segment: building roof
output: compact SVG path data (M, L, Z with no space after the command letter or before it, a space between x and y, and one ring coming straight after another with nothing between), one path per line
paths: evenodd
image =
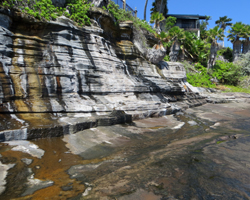
M172 16L177 18L178 19L205 19L208 17L206 16L195 15L181 14L167 14L166 17Z

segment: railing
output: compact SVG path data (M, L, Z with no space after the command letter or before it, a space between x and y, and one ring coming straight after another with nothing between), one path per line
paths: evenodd
M123 0L111 0L114 2L118 5L119 5L119 7L123 9ZM126 11L130 11L131 12L134 17L135 15L136 10L135 12L127 3L126 5Z

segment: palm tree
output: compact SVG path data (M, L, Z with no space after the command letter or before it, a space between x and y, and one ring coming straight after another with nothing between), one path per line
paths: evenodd
M171 44L170 51L170 55L169 53L170 59L171 61L184 60L185 57L189 57L195 62L199 62L205 65L206 60L207 56L207 48L206 44L203 40L199 39L198 38L196 34L191 32L185 31L177 26L173 26L168 32L161 32L161 35L159 35L159 39L165 44L163 45L170 46Z
M231 24L232 19L227 17L228 16L223 16L225 17L220 17L219 20L218 19L215 23L220 27L218 28L221 28L224 32L227 26L232 26L232 22ZM224 37L223 39L223 48L224 46Z
M232 25L230 30L228 31L229 35L227 36L229 41L230 40L233 44L233 61L235 61L240 57L238 56L242 53L241 52L242 41L240 41L241 36L242 38L242 34L244 31L245 24L241 23L243 22L236 22L236 23Z
M207 39L207 27L209 24L209 22L207 21L211 20L211 16L206 16L206 17L205 21L202 21L200 27L200 38L203 40Z
M185 55L184 51L184 46L183 44L185 39L185 35L184 33L185 31L177 26L175 26L169 30L168 35L168 40L173 41L170 50L170 54L169 54L171 62L176 62L178 59L180 51L181 49L181 59L184 59L184 55Z
M151 14L155 12L163 13L164 17L168 12L167 4L167 0L155 0L152 4L152 8L150 9L151 13Z
M245 25L243 28L242 36L245 40L243 42L243 46L242 53L244 54L249 52L250 50L250 39L249 41L250 33L250 25Z
M157 31L159 35L161 31L160 28L160 22L164 20L165 18L162 13L157 12L153 12L155 13L152 13L150 20L150 23L154 23L154 27L158 30Z
M152 4L152 8L149 10L151 11L151 15L156 12L162 13L164 17L165 15L166 17L166 15L168 12L167 4L167 0L155 0ZM161 30L164 30L165 26L164 28L165 22L160 22L160 26Z
M146 0L144 10L144 19L146 22L146 12L148 1L149 0Z
M171 28L175 26L177 18L170 16L166 19L165 23L165 27L164 31L168 32Z
M192 58L193 62L200 62L201 64L205 66L206 64L207 57L208 53L207 54L208 45L205 41L199 38L198 38L196 34L191 32L185 31L185 42L184 44L185 48L185 52Z
M212 41L210 51L210 53L207 66L208 69L212 68L215 64L217 53L217 52L219 48L219 46L217 42L218 40L222 40L225 36L224 35L224 30L220 28L218 27L220 26L216 26L213 28L208 30L208 40L210 40Z

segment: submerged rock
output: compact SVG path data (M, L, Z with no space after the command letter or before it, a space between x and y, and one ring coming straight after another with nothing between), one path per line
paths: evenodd
M27 187L26 191L20 196L26 196L32 194L36 191L53 185L54 183L54 182L49 180L45 181L44 181L37 179L34 178L34 174L31 174L27 179L27 184L26 182Z
M39 149L39 147L31 142L27 141L12 141L8 142L4 142L10 145L11 146L15 146L12 149L12 151L19 151L30 154L31 155L34 157L40 158L44 155L45 151L41 149ZM29 160L31 159L26 159L25 162L27 161Z
M0 162L0 194L2 194L5 190L5 186L6 182L5 178L7 177L8 171L10 169L16 165L14 164L2 164L1 160Z
M26 164L26 165L30 165L33 161L32 159L24 158L20 160Z

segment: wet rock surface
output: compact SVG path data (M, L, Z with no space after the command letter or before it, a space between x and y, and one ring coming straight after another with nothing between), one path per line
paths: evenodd
M250 114L249 110L250 105L247 101L242 103L208 104L198 107L190 108L183 112L178 112L174 115L170 115L159 118L152 118L137 120L132 123L123 125L103 126L81 131L77 133L57 138L38 139L30 141L45 151L44 155L40 158L18 151L13 151L13 146L5 143L0 143L0 152L2 156L0 160L4 165L15 164L13 168L4 170L7 174L4 185L5 189L0 198L6 199L17 198L54 199L58 198L65 199L69 198L78 199L186 199L248 199L250 190L248 186L250 179L249 167L250 163L249 151L250 133ZM46 188L33 190L28 181L33 173L32 178L40 183L46 183ZM25 158L33 159L32 163L28 166L21 160ZM33 191L21 198L25 191ZM22 179L24 184L14 185Z

